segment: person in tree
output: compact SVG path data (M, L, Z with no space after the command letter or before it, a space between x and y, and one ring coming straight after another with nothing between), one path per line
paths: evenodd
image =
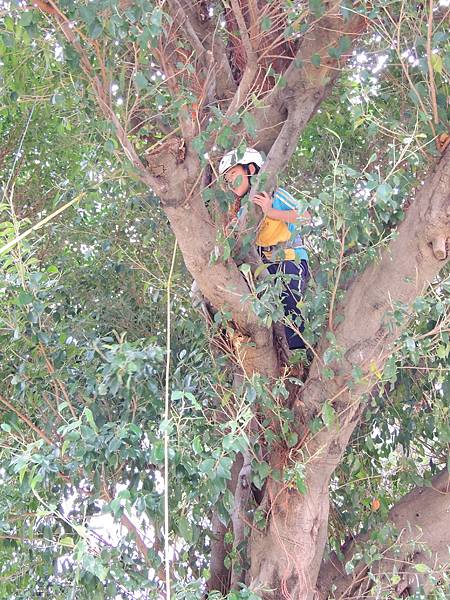
M304 348L305 344L299 333L305 328L298 304L304 292L309 278L308 253L304 247L297 225L300 220L309 218L308 213L299 214L298 205L294 197L285 189L277 188L272 196L263 191L254 195L254 203L260 207L264 215L257 233L256 248L271 275L284 274L284 290L281 297L285 315L296 324L295 329L285 325L285 332L290 350ZM230 224L237 223L242 216L242 199L251 191L252 177L258 173L264 161L262 155L255 149L247 148L240 158L236 149L229 152L220 160L219 173L235 195L235 202L230 212Z

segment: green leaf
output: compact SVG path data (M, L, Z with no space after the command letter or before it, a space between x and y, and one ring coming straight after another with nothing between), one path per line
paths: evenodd
M134 77L134 80L137 88L139 92L147 88L148 86L148 81L145 76L142 72L137 72Z
M297 488L297 489L300 493L305 494L307 493L307 488L305 483L304 476L301 472L296 472L295 479L295 484Z
M325 10L325 8L324 3L320 0L309 0L309 6L310 10L313 14L316 17L320 17L324 14Z
M87 4L89 5L81 6L79 9L79 13L81 18L85 23L85 24L89 26L90 25L95 21L96 17L96 13L93 5L91 4Z
M329 428L333 426L335 422L336 418L335 410L334 409L328 401L323 405L322 410L322 419L326 427Z
M226 456L223 456L219 461L217 465L217 475L222 478L227 479L231 479L231 469L233 462L233 461L230 457Z
M261 20L261 30L264 32L266 32L270 30L272 26L272 20L266 14Z
M311 63L316 67L320 67L321 63L321 58L319 54L317 53L316 53L311 56Z
M192 540L192 529L186 517L182 516L180 516L177 520L178 529L180 534L187 542L191 542Z
M91 573L98 578L101 582L105 581L108 574L108 569L102 564L100 560L95 557L91 555L85 555L83 562L83 566L86 570Z
M73 548L74 546L74 541L72 537L68 536L63 536L59 541L59 543L63 546L65 546Z
M329 367L325 367L323 370L323 374L325 378L329 380L334 378L335 374L333 370Z
M101 22L96 19L89 25L88 30L88 34L91 39L95 39L99 38L103 31L103 27Z
M432 54L431 57L431 62L435 73L442 74L443 68L443 60L441 56L437 54Z
M20 16L19 24L23 27L28 27L33 21L33 11L29 10L27 11L22 13L21 18Z
M336 60L340 58L341 54L339 51L339 49L334 47L330 47L327 51L329 56L334 59L336 59Z
M197 454L201 454L203 451L203 447L199 436L196 436L193 441L192 443L192 447L195 453Z
M164 444L161 442L159 442L154 445L152 455L153 453L153 458L154 462L161 464L164 462L165 451L164 450Z
M110 140L112 139L108 140L104 143L104 148L106 151L107 152L111 154L114 154L117 148L117 143L115 143L115 140Z
M22 289L19 293L18 298L18 304L21 306L31 304L33 301L33 296L29 293Z
M295 446L298 442L298 437L297 433L293 432L288 432L288 434L286 436L286 441L289 448L291 448Z
M390 357L387 361L384 367L383 372L384 377L389 380L393 380L395 383L397 372L397 367L396 362L394 357Z
M257 489L261 489L266 479L269 475L271 471L271 468L269 464L265 462L258 462L254 461L252 464L252 475L254 484L259 488Z
M341 55L346 53L350 50L352 45L351 42L350 38L348 36L344 36L339 39L339 51Z
M216 464L216 463L215 459L211 458L206 458L208 459L203 460L199 467L199 471L204 474L208 474L209 475L214 472Z
M155 27L159 28L162 26L163 18L163 13L160 8L155 8L152 13L151 18L151 22Z
M282 88L286 87L287 83L287 79L283 76L281 74L278 78L277 82L277 86L280 88Z
M109 443L108 446L108 450L111 454L115 452L119 449L122 444L122 443L121 439L117 437L113 437ZM164 449L163 447L163 451L164 453Z
M407 349L411 352L415 351L416 347L416 343L415 343L414 339L409 337L409 338L406 339L406 345Z
M251 114L252 113L247 112L245 113L244 113L242 118L244 126L248 134L253 138L256 134L257 125L255 117Z
M376 195L377 199L385 202L389 200L392 196L392 189L390 185L386 183L383 183L378 186L376 191Z
M446 346L442 344L440 344L437 349L436 352L436 354L439 358L444 359L446 358L449 353L450 349L450 346Z
M327 348L324 353L323 356L323 360L325 365L331 364L334 361L336 357L336 352L332 349L334 348Z
M446 70L450 72L450 51L447 51L444 56L443 62Z
M429 567L425 564L423 563L419 563L414 566L416 571L419 573L423 574L429 572Z
M92 411L87 407L86 406L83 412L83 413L88 423L95 432L96 433L98 433L98 429L94 419Z

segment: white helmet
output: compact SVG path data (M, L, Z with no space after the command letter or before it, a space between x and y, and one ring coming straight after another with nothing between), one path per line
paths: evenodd
M244 153L242 157L238 159L238 150L234 149L225 154L221 160L219 166L219 175L222 175L231 168L239 164L244 165L255 163L259 167L263 166L264 160L261 154L256 150L251 148L247 148Z

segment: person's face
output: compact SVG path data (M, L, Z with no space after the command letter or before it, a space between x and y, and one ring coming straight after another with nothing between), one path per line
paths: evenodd
M227 184L232 190L234 194L240 197L244 196L248 192L250 185L249 177L243 165L235 165L226 172L224 176L224 179ZM255 169L252 163L249 167L250 174L254 174Z

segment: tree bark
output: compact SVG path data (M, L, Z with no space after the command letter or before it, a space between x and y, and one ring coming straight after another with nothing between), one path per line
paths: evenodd
M212 539L211 538L210 551L211 556L210 563L210 576L207 582L207 591L217 590L224 594L228 592L230 585L230 571L225 566L225 559L227 554L227 550L225 540L225 535L228 529L220 520L217 513L213 513L211 521Z
M166 169L164 185L167 191L161 195L163 206L179 244L186 266L198 284L202 293L217 309L231 312L234 321L244 333L249 334L256 346L248 346L242 361L244 370L249 373L257 371L265 375L276 376L278 371L278 363L273 344L273 333L261 325L248 304L241 300L250 292L241 274L231 259L225 264L211 261L214 251L218 249L216 228L202 199L199 188L195 184L199 168L194 151L188 141L186 159L184 164ZM328 11L304 36L296 58L285 72L285 86L277 86L266 96L263 107L253 109L257 125L256 145L267 150L277 141L263 170L272 184L276 173L284 169L296 147L298 136L311 118L341 72L341 68L348 56L344 56L339 61L328 56L328 49L337 46L342 35L350 35L353 43L364 29L366 24L365 18L357 13L346 22L339 13L339 3L332 2ZM311 58L316 54L322 59L319 67L312 65ZM193 26L199 36L199 25L191 14Z
M254 531L251 542L251 586L267 599L309 600L314 594L327 534L329 480L342 455L362 412L362 397L373 387L374 371L381 370L402 328L399 324L388 328L388 314L398 302L407 309L447 261L447 239L450 233L449 189L450 175L448 149L435 174L428 178L399 229L398 236L381 255L379 262L368 268L348 290L345 301L339 309L343 319L333 330L337 346L342 349L342 361L332 366L335 373L333 380L324 379L321 356L329 344L323 337L302 394L292 403L295 416L294 428L304 437L309 419L320 414L325 401L332 404L337 416L335 425L308 438L296 458L304 463L307 493L303 495L290 487L269 479L263 505L268 514L265 532ZM239 357L243 370L250 374L256 372L275 378L279 371L271 331L261 324L244 298L250 290L233 260L213 260L219 248L216 228L202 199L199 187L202 179L201 165L191 142L208 118L208 104L219 100L233 74L224 67L225 78L216 79L215 99L212 87L214 60L226 61L226 54L218 36L207 26L203 35L197 15L184 0L170 1L171 9L182 16L182 30L203 70L200 93L205 95L195 111L186 104L180 111L180 127L184 139L170 139L148 155L148 168L143 164L114 111L103 99L107 94L80 44L70 32L66 19L60 22L68 40L78 51L101 108L114 125L123 150L138 171L141 179L159 195L181 250L186 266L197 282L204 296L218 309L229 313L236 326L252 340ZM346 22L339 13L340 2L326 2L327 12L321 19L312 18L310 28L303 36L296 58L283 74L284 82L260 98L264 106L252 109L257 125L254 145L268 152L274 144L267 167L271 173L284 168L295 147L296 138L330 92L346 56L337 61L329 56L328 49L337 47L344 34L355 40L365 27L365 18L355 13ZM176 71L167 60L168 87L175 98L180 91L176 81ZM270 458L272 467L283 469L289 458L281 449ZM229 105L241 107L242 80ZM249 94L260 70L247 69ZM290 118L296 121L294 134L289 137L285 122ZM352 382L352 370L358 366L364 374L359 381ZM239 39L249 39L245 25ZM258 47L247 54L258 54Z
M263 325L252 310L250 303L244 300L250 291L242 275L232 259L225 262L219 257L215 263L212 259L219 248L216 228L199 194L195 194L184 205L177 207L166 206L165 211L175 234L187 268L198 284L202 293L216 309L231 313L231 318L241 331L249 336L254 343L243 348L240 358L244 370L249 374L257 371L270 376L276 376L278 369L278 361L272 340L272 331Z
M369 566L359 563L351 574L345 572L345 563L351 560L357 550L370 542L370 533L358 536L343 550L344 558L341 562L334 552L327 561L322 564L318 580L318 596L316 600L374 598L376 589L373 580L367 576L369 571L378 578L384 589L394 588L396 595L407 593L412 596L421 586L427 594L430 590L429 574L415 570L415 565L423 564L430 568L430 573L444 573L449 566L448 535L450 528L450 477L448 470L444 470L433 478L429 487L418 487L404 497L390 510L388 522L392 524L398 534L393 551L392 545L381 549L384 558ZM392 585L391 578L395 571L400 578Z
M259 592L265 600L279 598L302 600L312 600L325 545L329 506L328 489L330 477L341 459L351 435L358 422L363 409L362 400L377 380L375 373L381 371L394 343L407 323L407 314L413 301L436 276L448 260L448 256L443 260L435 256L433 240L450 238L450 153L448 149L434 172L426 180L409 209L405 219L398 229L398 235L381 254L379 261L373 264L351 285L338 311L344 319L334 329L336 346L342 349L342 360L331 365L336 376L329 381L322 374L323 364L321 358L329 343L323 338L302 392L296 400L293 409L297 419L293 425L302 436L305 432L305 423L319 414L325 402L332 404L336 414L336 424L309 437L298 458L305 466L307 494L303 495L275 481L271 481L265 499L265 507L268 514L265 533L253 532L251 547L251 567L252 589ZM390 312L400 305L406 312L402 325L393 323ZM287 457L278 455L271 466L281 468L287 463ZM355 366L364 372L359 381L354 381L351 374Z
M358 38L365 30L367 26L366 17L355 12L348 20L344 20L340 12L340 2L330 2L327 12L320 20L314 19L310 29L303 36L295 58L283 75L284 85L275 86L263 99L263 107L253 109L252 113L256 120L258 132L253 144L256 148L268 152L276 140L286 120L289 110L295 110L298 130L302 131L315 113L325 98L330 94L346 63ZM350 49L338 60L330 57L328 50L339 46L339 41L344 35L351 39Z

